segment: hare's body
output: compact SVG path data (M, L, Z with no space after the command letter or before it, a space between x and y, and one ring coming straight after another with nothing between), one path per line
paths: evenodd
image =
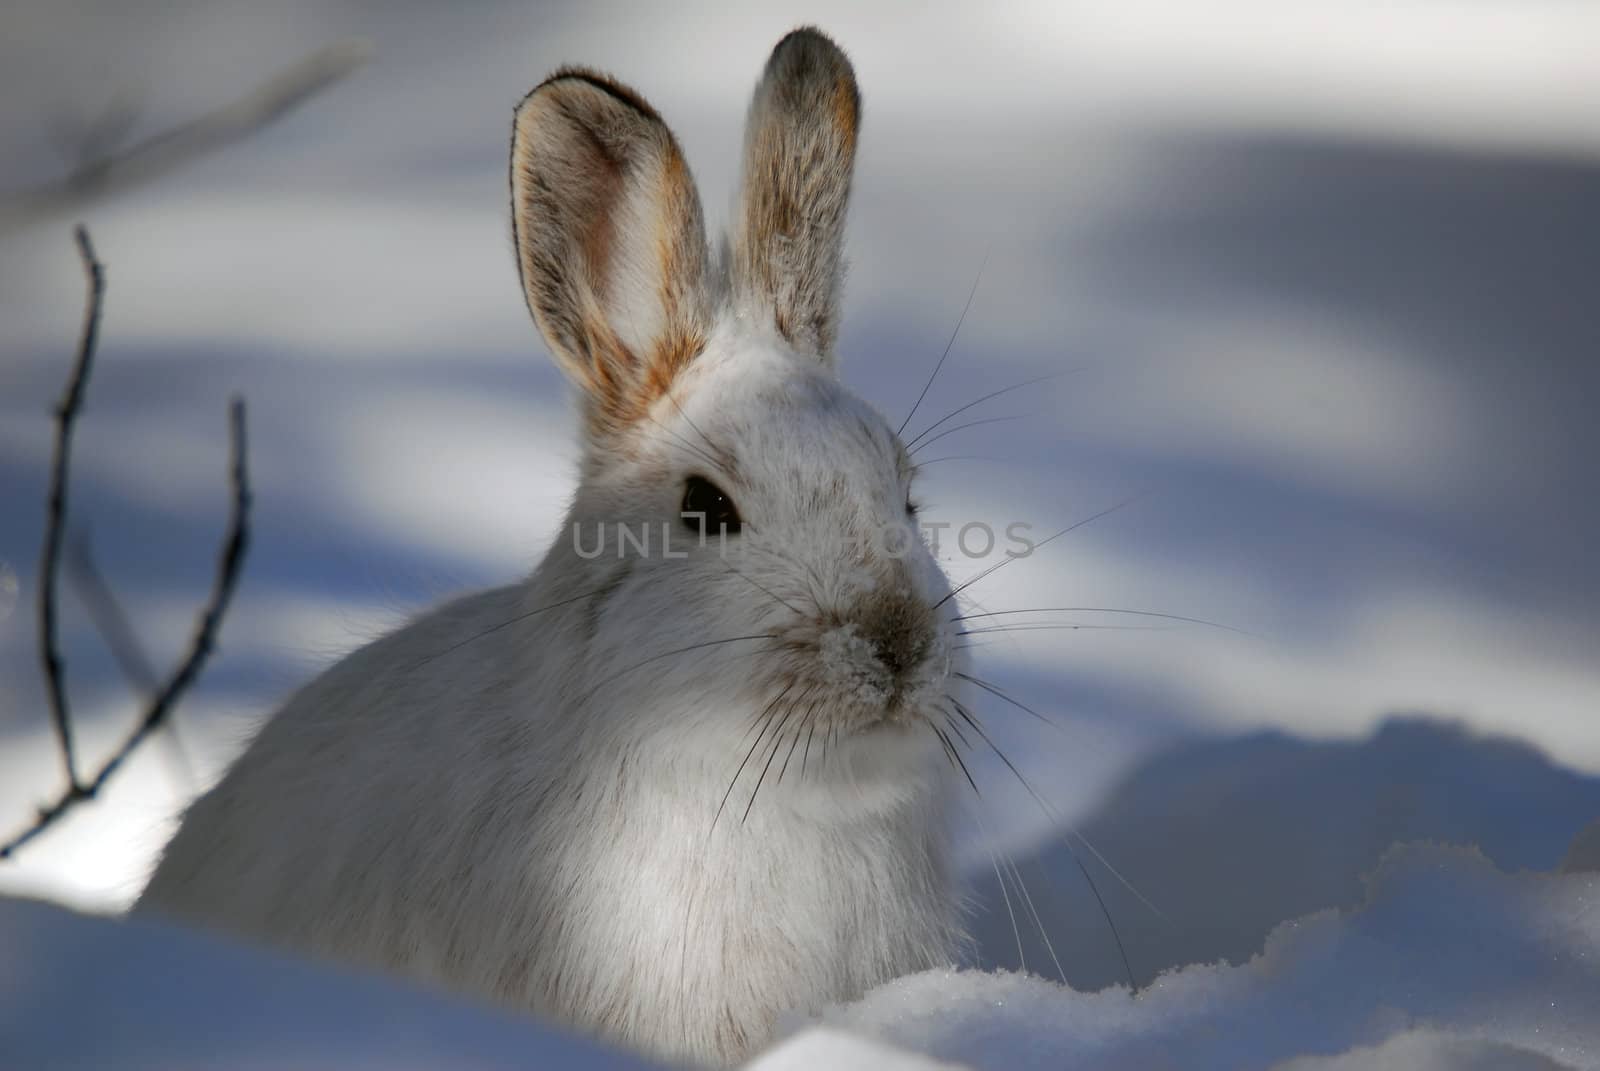
M670 1055L734 1058L769 1036L775 1010L818 1008L890 977L950 961L953 917L942 869L942 831L931 784L923 792L869 792L834 802L820 784L798 812L770 784L741 825L742 798L707 835L741 753L724 740L701 761L663 769L648 741L597 743L559 722L558 709L560 662L531 677L513 668L530 661L530 627L514 627L409 674L374 682L371 666L426 657L464 624L485 630L511 617L536 589L503 589L452 604L347 659L296 697L271 723L224 783L194 809L145 898L154 908L305 951L386 969L598 1030L609 1038ZM439 694L436 675L463 660L487 675L472 693ZM580 634L586 607L563 609L554 627ZM457 706L475 711L475 727L441 715Z
M945 605L950 587L918 538L906 495L912 469L894 430L834 378L830 356L839 244L857 114L848 64L824 37L802 30L778 45L752 108L744 204L724 283L711 271L688 174L664 125L634 94L586 72L562 73L531 94L519 113L512 185L524 285L547 342L586 394L584 475L563 530L527 582L453 602L336 664L277 713L222 782L191 809L145 892L141 907L411 976L547 1015L659 1054L728 1062L768 1039L778 1016L850 998L895 975L952 961L959 936L945 866L945 729L954 719L952 679L961 657Z

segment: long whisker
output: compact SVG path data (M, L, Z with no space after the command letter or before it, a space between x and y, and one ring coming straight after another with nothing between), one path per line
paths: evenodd
M767 587L736 568L724 558L721 558L722 563L729 572L739 577L798 615L802 613L798 608L772 591Z
M752 792L744 812L741 817L740 824L744 824L752 810L756 799L775 758L777 751L781 748L783 728L798 708L792 705L779 722L773 734L773 746L771 751L768 755L754 790Z
M715 456L691 441L680 435L651 414L650 419L667 435L672 438L679 447L695 455L708 464L715 471L721 471L724 467L724 463Z
M1074 826L1068 824L1064 827L1134 896L1149 910L1164 921L1170 922L1170 917L1146 897ZM952 697L947 696L969 723L1012 771L1052 818L1059 820L1059 816L1047 802L1029 787L1020 774L1004 755L1000 753L978 724L969 717L964 706ZM990 684L966 674L957 674L965 679L1061 731L1066 732L1063 727Z
M993 684L975 676L961 671L955 671L953 675L974 685L1010 704L1060 732L1067 733L1066 729L1057 722L1011 696Z
M1047 928L1035 906L1031 895L1021 875L1020 870L1014 858L1007 855L1007 862L1028 911L1052 961L1063 984L1068 984L1065 972L1049 938Z
M795 682L791 681L773 700L768 703L761 714L753 721L757 724L762 724L762 729L746 754L723 796L708 833L708 838L713 832L733 790L749 761L764 738L771 723L771 715L778 705L795 686Z
M680 416L700 438L705 444L707 450L711 456L722 459L719 463L724 468L731 467L727 465L728 459L726 451L719 447L687 414L675 396L669 392L667 396Z
M1062 982L1066 984L1066 976L1046 929L1014 859L1006 854L1006 864ZM1019 965L1026 970L1020 934L1000 870L995 850L992 846L996 842L983 820L980 810L976 808L972 812L977 821L1004 897L1017 944ZM939 739L949 761L960 770L973 790L976 797L981 800L981 793L970 771L947 733L939 727L930 724L930 728ZM940 707L948 728L965 742L964 736L947 709Z
M984 831L983 836L985 852L989 856L1003 900L1013 933L1020 968L1025 974L1027 971L1026 958L1015 913L1005 879L999 864L998 857L988 834Z
M741 554L746 555L758 551L783 564L786 569L797 569L804 572L810 580L809 588L806 592L813 605L819 605L818 592L828 587L816 565L798 556L792 556L762 541L742 538L737 545ZM754 530L754 525L747 521L745 525L747 537L749 530ZM775 599L779 598L774 592L766 591ZM792 609L796 609L790 604L785 602ZM795 610L798 614L804 611Z
M1062 377L1082 370L1076 368L1058 371L1032 378L988 393L954 410L927 427L905 445L909 451L927 435L955 417L987 401L1039 383Z
M970 711L958 700L949 695L945 696L952 704L963 720L970 726L1005 765L1047 814L1054 817L1054 811L1023 776L1011 760L1000 750Z
M963 704L952 696L946 696L966 722L972 727L1035 801L1053 821L1060 823L1061 817L1042 795L1031 785L1011 760L997 746ZM1130 989L1137 990L1136 978L1115 922L1091 874L1070 843L1064 843L1069 855L1089 886L1111 931L1130 982ZM1107 864L1114 876L1155 912L1154 906L1140 894L1114 869Z
M996 851L1003 858L1025 908L1031 917L1034 927L1043 942L1063 984L1067 981L1064 970L1048 936L1047 930L1029 892L1014 858L1008 853L996 848L990 850L991 859L995 859ZM980 828L980 834L987 843L997 845L997 841L990 832L980 813L976 809L972 812ZM1018 934L1020 962L1020 935Z
M986 845L986 851L990 858L992 867L997 879L1014 936L1020 969L1025 974L1028 970L1022 940L1006 882L998 861L998 857L993 848Z
M948 357L975 297L988 260L987 253L975 277L968 297L952 333L940 357L917 399L896 433L897 437L903 434L906 427L914 416Z
M972 745L948 709L939 706L939 710L943 717L947 728L962 745L970 750Z
M802 763L800 776L803 782L806 775L810 751L815 733L817 722L817 718L809 718L810 723L802 758Z
M948 620L955 621L969 621L977 619L1032 613L1100 613L1155 618L1189 624L1195 624L1244 635L1254 635L1246 630L1216 621L1161 612L1120 608L1076 606L1072 607L1045 607L1010 609L958 615Z
M987 626L978 628L956 631L955 636L968 636L1007 633L1045 631L1130 631L1163 632L1178 631L1177 626L1126 625L1083 623L1076 624L1062 623L1025 623L1021 624Z
M919 471L931 465L935 464L958 461L978 461L1002 464L1008 463L1008 459L983 455L949 455L916 462L915 468Z
M971 773L952 742L950 737L944 730L930 724L929 727L939 739L945 751L947 758L953 769L959 769L976 795L981 799L981 794Z
M777 780L780 785L792 758L798 746L803 732L806 727L805 723L809 717L802 719L802 723L796 726L791 738L791 743L784 762L780 768Z
M602 679L585 695L579 705L583 705L603 688L621 677L661 660L693 651L731 643L761 639L771 640L777 638L773 633L759 633L700 642L677 648L648 657Z
M1094 521L1116 512L1148 496L1150 492L1146 491L1129 497L1113 505L1062 529L1034 544L1027 554L1016 557L1008 557L986 568L957 586L935 604L932 609L936 609L976 583L1007 565L1024 557L1029 557L1040 548Z
M991 424L1021 420L1032 414L1010 414L999 416L978 419L959 424L930 437L914 448L908 448L907 454L913 457L918 453L942 438L975 427Z
M1170 921L1167 915L1146 897L1104 857L1086 837L1073 826L1065 825L1068 832L1079 840L1114 877L1151 912L1165 921ZM1063 726L1007 693L998 687L973 675L958 671L954 675L973 684L1063 733L1067 731ZM1029 787L1015 767L998 750L961 703L952 696L947 697L975 730L1006 764L1052 818L1060 819L1044 800Z
M503 629L542 613L578 602L613 589L615 582L609 582L592 590L562 599L516 615L502 622L466 638L430 655L425 656L415 663L412 668L418 668Z

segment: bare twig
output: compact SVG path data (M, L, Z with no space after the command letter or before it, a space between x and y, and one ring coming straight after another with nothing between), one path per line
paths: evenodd
M50 712L70 794L79 788L71 723L58 635L57 580L66 519L66 506L72 433L82 403L96 348L104 291L104 269L96 257L87 230L80 224L73 233L88 280L88 292L77 356L64 394L55 411L56 433L47 506L47 517L40 569L38 611L41 657Z
M195 681L215 646L220 623L232 599L248 544L248 525L251 500L247 463L246 409L243 401L235 397L230 404L232 506L228 530L220 552L210 597L198 618L191 643L184 658L150 698L136 725L90 778L79 779L70 751L72 738L70 716L64 698L62 663L56 648L55 611L58 560L65 518L65 492L72 420L80 406L93 351L94 331L85 327L85 345L81 345L66 396L58 410L58 434L47 529L45 566L41 568L40 621L46 680L52 695L52 715L67 772L67 786L54 801L40 808L33 822L0 846L0 859L5 859L52 826L77 804L95 798L135 749L166 722L179 699ZM87 322L97 325L103 278L85 230L81 226L76 230L79 247L91 269L91 314Z
M361 41L348 41L325 47L275 76L236 102L148 138L123 150L96 153L61 180L0 197L0 231L35 218L72 209L89 198L147 182L196 158L252 133L360 67L372 52L369 45Z
M198 618L188 653L148 706L140 722L118 750L105 763L87 788L92 796L142 741L160 726L182 694L193 684L215 646L217 633L234 591L248 544L248 520L251 501L247 467L246 411L243 399L235 398L230 401L231 477L233 500L229 528L220 553L212 589L208 602Z

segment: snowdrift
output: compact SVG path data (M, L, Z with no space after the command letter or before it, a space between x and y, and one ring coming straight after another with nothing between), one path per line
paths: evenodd
M1295 1058L1343 1055L1342 1060L1288 1062L1295 1068L1462 1067L1600 1067L1600 873L1503 873L1474 849L1415 844L1392 851L1368 884L1367 902L1353 913L1325 912L1282 924L1269 936L1264 952L1241 966L1191 966L1165 974L1134 998L1124 987L1083 994L1041 979L1013 973L933 972L899 980L825 1016L826 1022L975 1068L1068 1067L1076 1069L1275 1068Z
M1123 987L1088 994L1018 972L936 971L902 979L823 1016L824 1032L801 1020L789 1025L798 1035L754 1062L763 1071L814 1066L881 1071L939 1066L934 1060L972 1067L1173 1068L1600 1068L1600 873L1503 873L1474 849L1416 844L1392 851L1369 882L1365 905L1352 912L1327 911L1278 926L1261 954L1241 966L1192 966L1164 974L1134 997ZM649 1063L546 1028L371 978L300 962L145 920L119 921L79 915L41 902L0 899L0 1065L8 1069L317 1066L331 1068L644 1068Z

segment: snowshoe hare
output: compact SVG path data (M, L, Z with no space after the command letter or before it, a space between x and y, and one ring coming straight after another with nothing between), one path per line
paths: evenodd
M535 88L516 109L510 178L515 249L527 303L550 351L581 393L582 475L562 531L531 578L449 603L339 661L290 698L220 782L189 809L137 907L482 997L668 1058L733 1063L770 1040L780 1015L849 999L894 976L952 962L962 937L946 856L947 741L961 663L946 578L921 540L908 494L914 469L892 424L840 384L835 368L842 244L861 106L850 62L824 34L802 28L775 46L749 107L740 198L720 258L708 251L696 188L672 132L637 93L589 69L563 69Z

